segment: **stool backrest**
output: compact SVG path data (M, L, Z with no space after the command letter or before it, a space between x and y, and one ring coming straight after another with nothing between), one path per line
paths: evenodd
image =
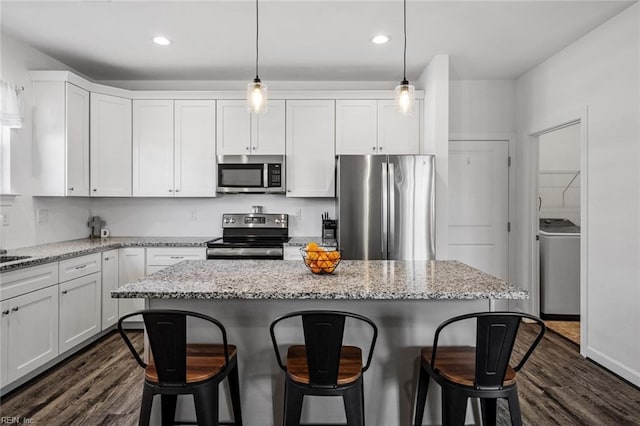
M143 368L147 367L131 343L123 328L123 320L140 314L143 319L159 383L170 386L186 386L187 340L186 326L188 317L200 318L217 326L222 335L225 359L225 369L229 364L228 348L226 331L223 325L215 319L199 313L177 310L144 310L128 314L120 318L118 322L118 329L125 342L136 360Z
M350 317L368 324L372 328L373 333L366 365L362 369L363 373L369 368L377 336L377 327L370 319L354 313L335 311L300 311L281 316L272 322L270 329L274 349L278 363L282 369L286 371L286 367L282 363L275 334L275 327L280 321L290 318L300 316L302 320L310 385L314 387L337 387L340 358L346 318Z
M519 363L514 369L516 371L520 370L542 338L546 329L543 321L533 315L515 312L482 312L463 315L452 318L440 324L436 331L432 356L432 367L437 370L437 346L440 333L445 327L455 322L475 318L476 322L475 376L475 387L479 389L491 389L500 388L503 384L520 324L523 318L530 319L539 326L538 334Z

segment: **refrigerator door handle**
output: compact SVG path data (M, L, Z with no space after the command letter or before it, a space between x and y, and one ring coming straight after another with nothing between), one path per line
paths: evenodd
M388 213L389 209L388 202L388 169L387 171L388 164L384 161L381 165L382 177L381 181L382 201L382 207L381 234L382 235L381 242L381 250L383 259L387 259L387 241L388 237L387 233L388 229Z
M390 162L388 164L388 191L389 217L388 232L387 253L388 251L387 259L392 258L393 254L393 250L395 247L395 211L396 207L395 200L395 167L394 163Z

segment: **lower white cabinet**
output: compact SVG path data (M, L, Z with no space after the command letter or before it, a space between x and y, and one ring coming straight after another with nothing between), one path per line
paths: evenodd
M58 286L55 285L6 300L1 303L0 351L0 386L4 386L43 365L58 356L58 314L59 310L58 299Z
M89 275L59 284L59 316L60 320L59 341L60 354L64 352L96 334L101 330L101 305L102 293L100 272Z
M118 249L102 252L102 310L101 329L104 330L117 323L119 317L118 308L118 299L112 298L110 292L118 287L119 281L119 266Z
M123 248L119 249L119 268L118 272L119 278L119 286L138 279L145 275L145 248L133 247L128 248ZM144 309L144 299L118 299L118 308L119 316L121 317L131 312ZM140 321L140 319L133 318L134 321Z

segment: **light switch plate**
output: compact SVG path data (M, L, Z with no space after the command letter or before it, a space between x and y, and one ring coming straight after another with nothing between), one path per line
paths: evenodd
M0 213L0 224L3 226L9 226L9 214L7 213Z
M40 223L44 223L48 222L49 215L48 213L48 209L38 209L37 212L37 222Z

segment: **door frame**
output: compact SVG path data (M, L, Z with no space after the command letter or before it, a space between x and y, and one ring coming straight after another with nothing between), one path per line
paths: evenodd
M511 248L516 247L514 238L516 233L514 231L516 224L514 221L513 214L516 210L516 200L514 194L515 184L515 163L513 160L513 153L516 152L515 147L516 137L516 133L451 133L449 136L449 142L456 141L499 141L508 143L508 155L511 160L511 163L508 169L508 210L507 214L508 222L511 223L511 229L508 233L507 247L508 255L508 277L507 281L513 282L515 277L516 263L515 251Z
M580 124L580 209L581 227L580 250L580 352L583 357L587 356L586 352L588 345L588 318L587 314L588 300L588 278L587 257L589 244L588 223L588 151L588 105L580 108L540 119L523 135L525 160L523 164L525 169L523 175L527 183L524 203L530 222L527 227L528 231L526 235L530 255L529 268L531 302L530 307L533 314L540 315L539 243L538 239L539 217L537 198L539 192L538 183L539 157L539 136L575 124Z

